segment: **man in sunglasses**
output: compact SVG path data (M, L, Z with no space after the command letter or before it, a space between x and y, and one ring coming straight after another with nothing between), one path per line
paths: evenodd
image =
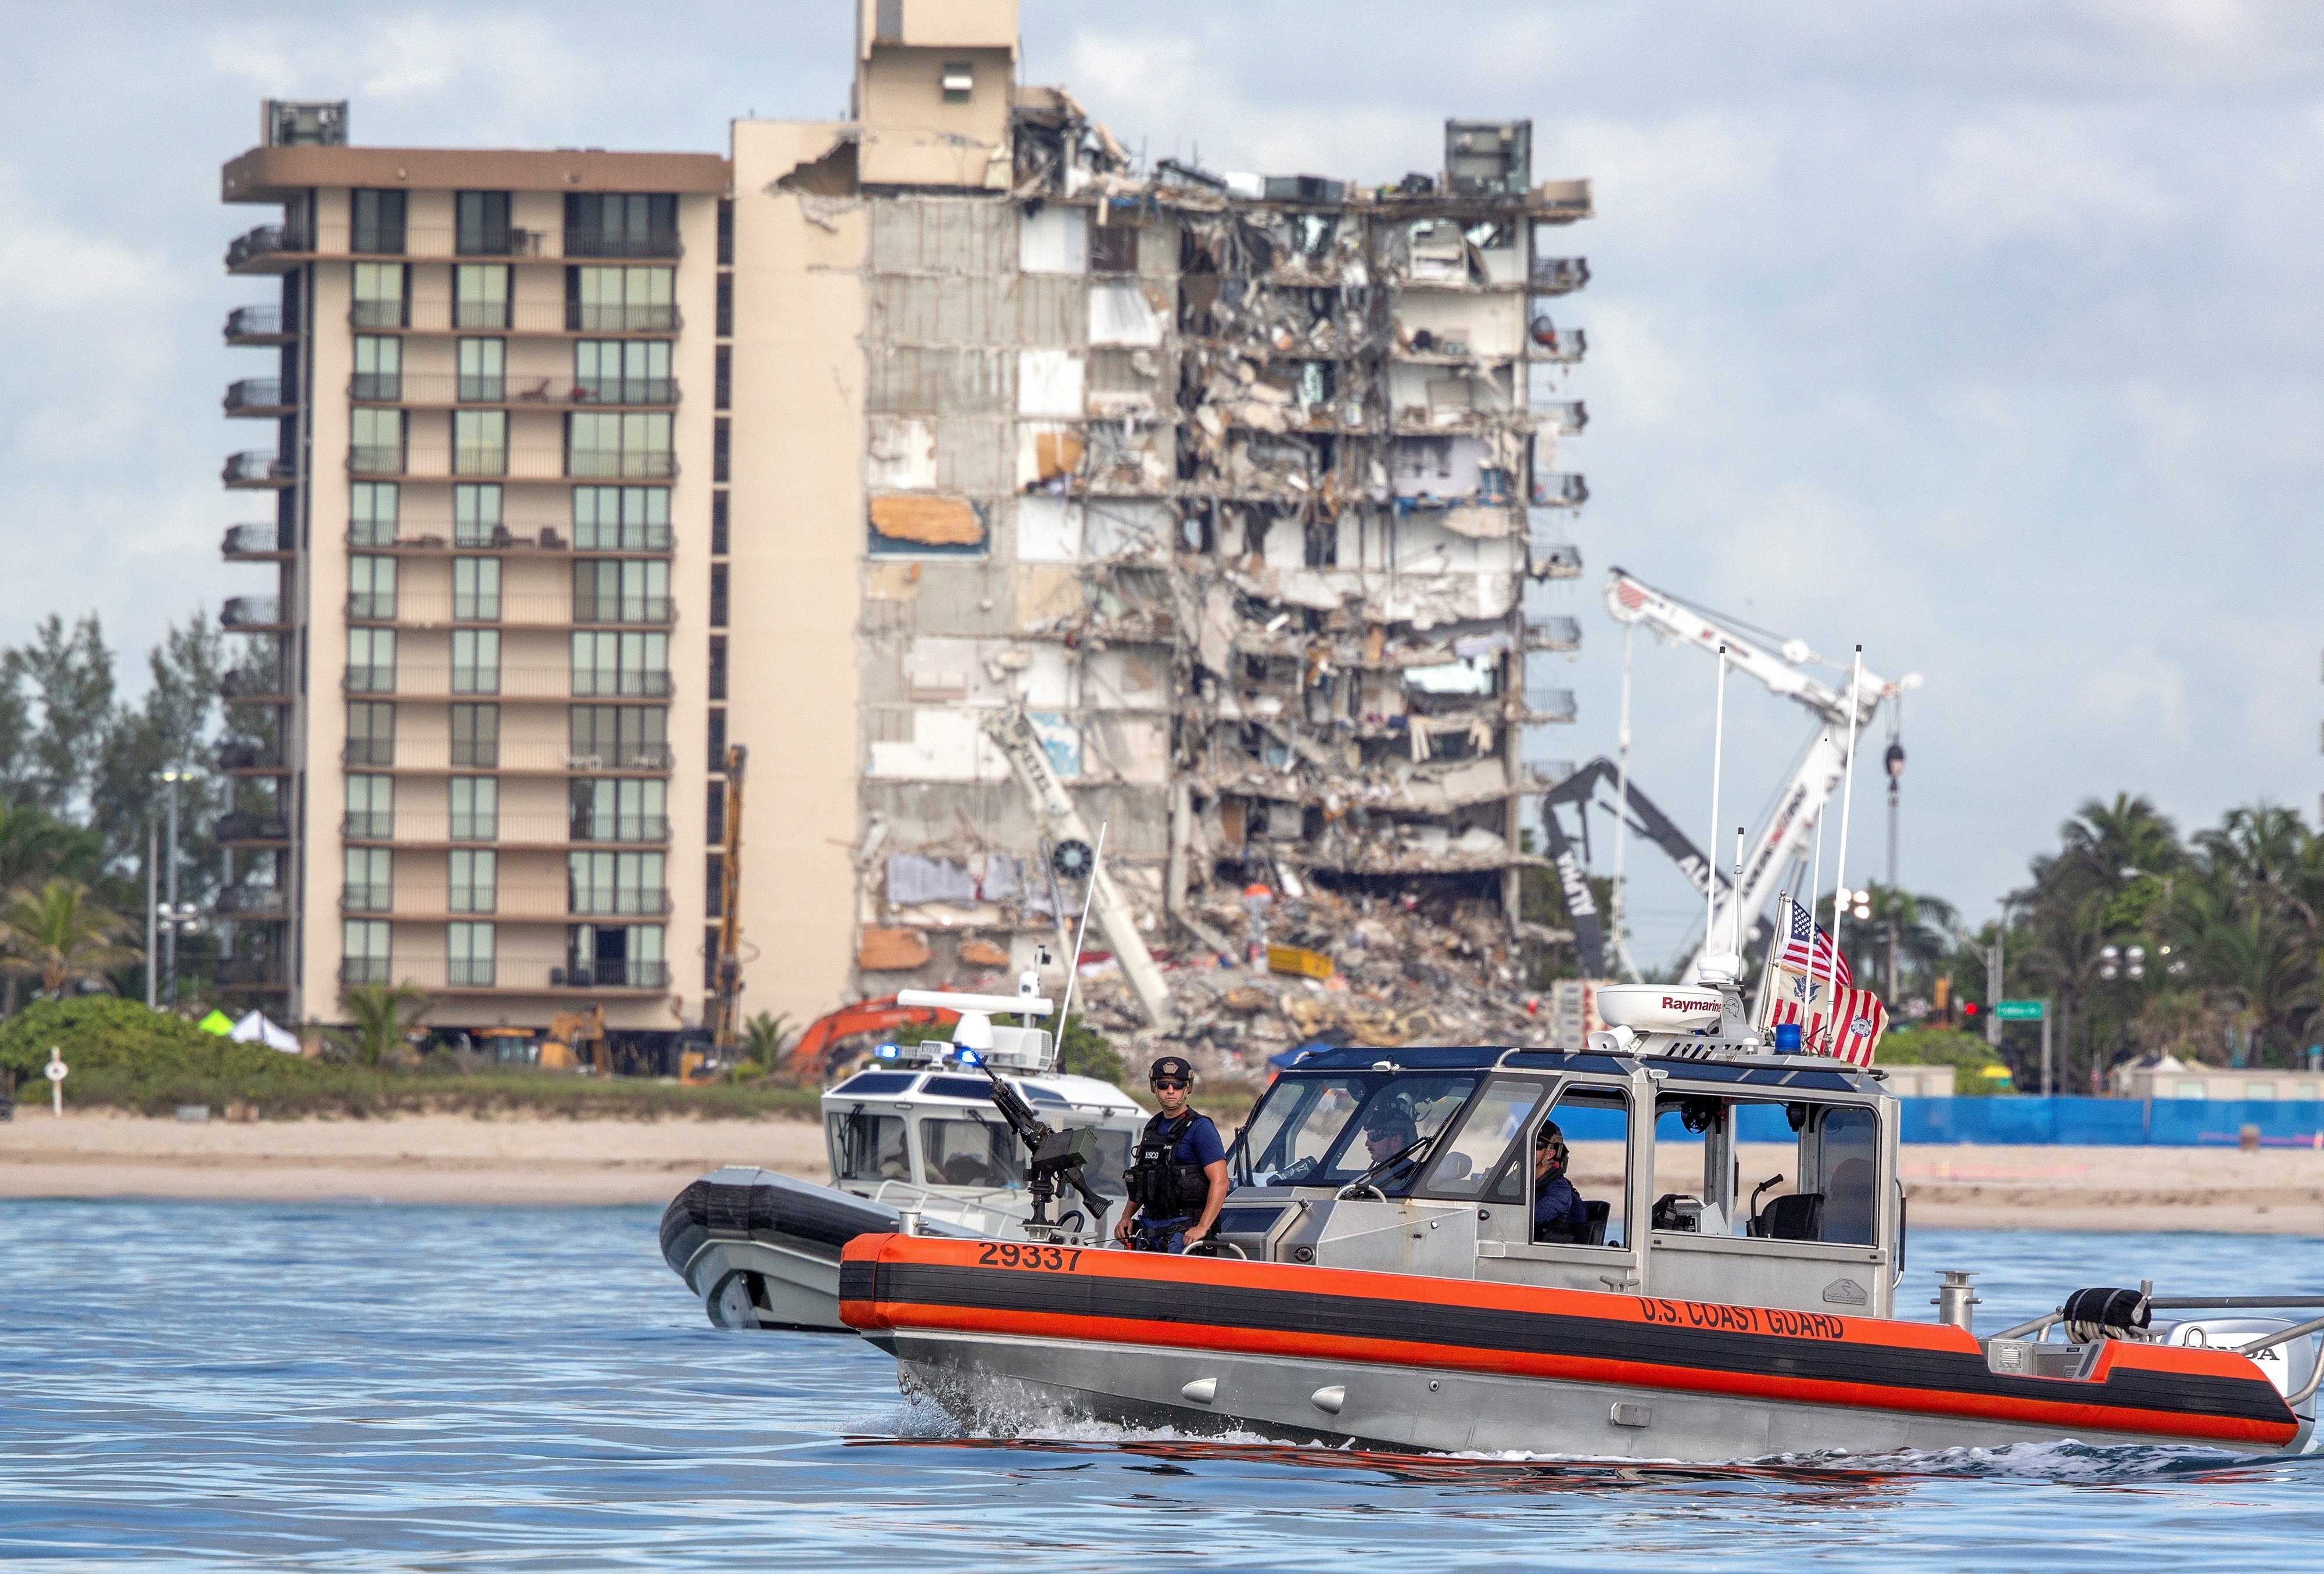
M1559 1126L1545 1120L1536 1134L1535 1147L1536 1195L1533 1238L1538 1244L1576 1244L1589 1241L1590 1226L1585 1204L1565 1175L1571 1154Z
M1148 1121L1133 1151L1133 1164L1125 1176L1132 1206L1125 1210L1115 1232L1118 1240L1136 1250L1178 1253L1209 1237L1230 1187L1223 1144L1213 1121L1188 1107L1194 1072L1186 1060L1165 1055L1153 1062L1148 1079L1161 1109Z

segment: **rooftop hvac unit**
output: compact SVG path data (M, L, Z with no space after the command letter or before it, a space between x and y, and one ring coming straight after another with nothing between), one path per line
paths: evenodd
M263 105L262 138L265 146L346 146L349 101L295 101L267 99Z
M1448 189L1455 195L1524 195L1530 188L1531 120L1500 122L1447 119L1445 168Z

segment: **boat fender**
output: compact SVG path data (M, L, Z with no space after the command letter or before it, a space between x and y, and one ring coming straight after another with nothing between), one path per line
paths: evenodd
M2067 1297L2061 1310L2070 1337L2079 1344L2098 1339L2140 1339L2151 1337L2145 1330L2151 1326L2151 1309L2147 1298L2136 1291L2115 1288L2088 1288L2078 1290Z

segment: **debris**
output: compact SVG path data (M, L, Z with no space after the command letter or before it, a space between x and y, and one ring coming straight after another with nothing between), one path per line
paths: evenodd
M928 965L934 955L921 932L908 928L882 928L865 926L862 932L857 965L863 971L912 971Z

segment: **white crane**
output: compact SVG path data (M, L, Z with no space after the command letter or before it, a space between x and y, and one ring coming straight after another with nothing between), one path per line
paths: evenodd
M1714 898L1704 940L1681 980L1692 980L1707 953L1725 951L1737 900L1743 918L1756 925L1787 868L1803 856L1819 815L1840 781L1845 767L1845 750L1833 735L1848 731L1849 705L1845 687L1828 685L1803 667L1825 663L1803 641L1791 639L1773 647L1757 634L1746 634L1615 567L1609 574L1605 598L1610 615L1625 624L1643 626L1665 640L1688 643L1715 656L1723 645L1729 663L1781 696L1794 700L1814 713L1816 731L1791 778L1777 796L1773 811L1745 854L1739 888L1724 889ZM1883 702L1921 684L1917 674L1889 681L1867 670L1863 676L1856 724L1867 728ZM1705 870L1703 877L1720 884L1716 870Z

